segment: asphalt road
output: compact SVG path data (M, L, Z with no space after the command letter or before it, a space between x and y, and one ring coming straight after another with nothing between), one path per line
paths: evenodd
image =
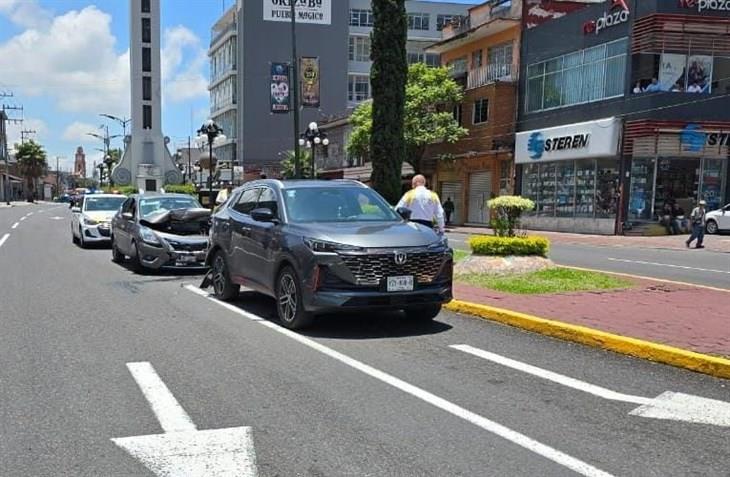
M562 265L596 269L611 272L624 273L654 278L684 282L726 289L730 289L730 254L697 249L677 250L646 248L608 247L551 243L550 258L556 263ZM466 242L469 236L464 234L448 234L451 247L463 250L470 250Z
M200 276L168 274L141 276L111 262L109 249L83 250L71 244L68 209L46 205L0 210L0 246L0 442L0 476L142 476L154 474L110 439L161 434L177 426L209 430L250 426L258 476L556 476L576 475L657 476L729 476L730 410L703 406L692 419L723 425L650 418L628 413L668 390L724 401L730 400L730 382L556 340L471 318L444 312L431 324L413 324L398 315L333 316L320 319L312 330L299 334L283 331L273 321L273 301L247 292L228 308L195 292ZM165 386L138 384L127 363L149 362ZM465 344L525 364L506 366L452 347ZM525 363L543 369L531 374ZM176 459L189 455L177 449Z

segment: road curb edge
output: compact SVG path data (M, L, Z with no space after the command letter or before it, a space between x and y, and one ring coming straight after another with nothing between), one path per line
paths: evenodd
M574 342L656 362L670 365L721 378L730 379L730 360L657 343L606 332L586 327L538 317L523 313L459 300L455 300L444 306L450 311L470 315L568 341Z

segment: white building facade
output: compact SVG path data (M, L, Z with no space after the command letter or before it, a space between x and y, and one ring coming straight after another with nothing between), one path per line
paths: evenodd
M238 8L235 4L220 18L211 30L211 42L208 54L210 62L210 81L209 85L210 99L210 117L222 128L227 139L224 143L217 145L214 149L215 154L220 162L231 163L236 162L237 154L238 130L237 109L238 97L237 93L238 25Z

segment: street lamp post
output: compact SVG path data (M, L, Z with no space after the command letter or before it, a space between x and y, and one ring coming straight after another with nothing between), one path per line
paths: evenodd
M209 151L208 164L209 173L207 182L209 195L209 204L211 209L215 209L215 199L212 186L213 173L214 169L214 164L213 147L215 142L222 142L226 140L226 137L223 133L223 129L211 119L208 119L197 132L198 134L197 142L201 145L207 143Z
M108 154L105 157L103 162L106 166L108 173L108 183L109 187L113 188L114 184L111 173L112 169L113 161L112 157Z
M121 118L108 114L100 114L100 116L110 119L115 121L121 125L123 129L123 137L127 138L126 137L127 130L127 126L131 121L131 119ZM126 142L125 140L124 145L125 151L126 149Z
M300 137L298 144L301 146L306 146L310 148L312 157L311 172L311 178L316 179L316 146L321 145L327 147L329 143L329 140L326 134L320 130L316 122L311 122L308 127L308 128Z
M103 177L105 165L104 162L101 162L97 167L99 170L99 188L102 188L103 186Z

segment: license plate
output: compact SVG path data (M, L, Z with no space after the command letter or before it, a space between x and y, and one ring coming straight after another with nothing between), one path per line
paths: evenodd
M177 259L178 262L185 263L193 263L197 261L198 261L197 257L193 255L182 255L184 256L179 256Z
M409 291L413 291L414 287L414 281L413 276L399 276L395 277L387 277L387 291L390 292Z

